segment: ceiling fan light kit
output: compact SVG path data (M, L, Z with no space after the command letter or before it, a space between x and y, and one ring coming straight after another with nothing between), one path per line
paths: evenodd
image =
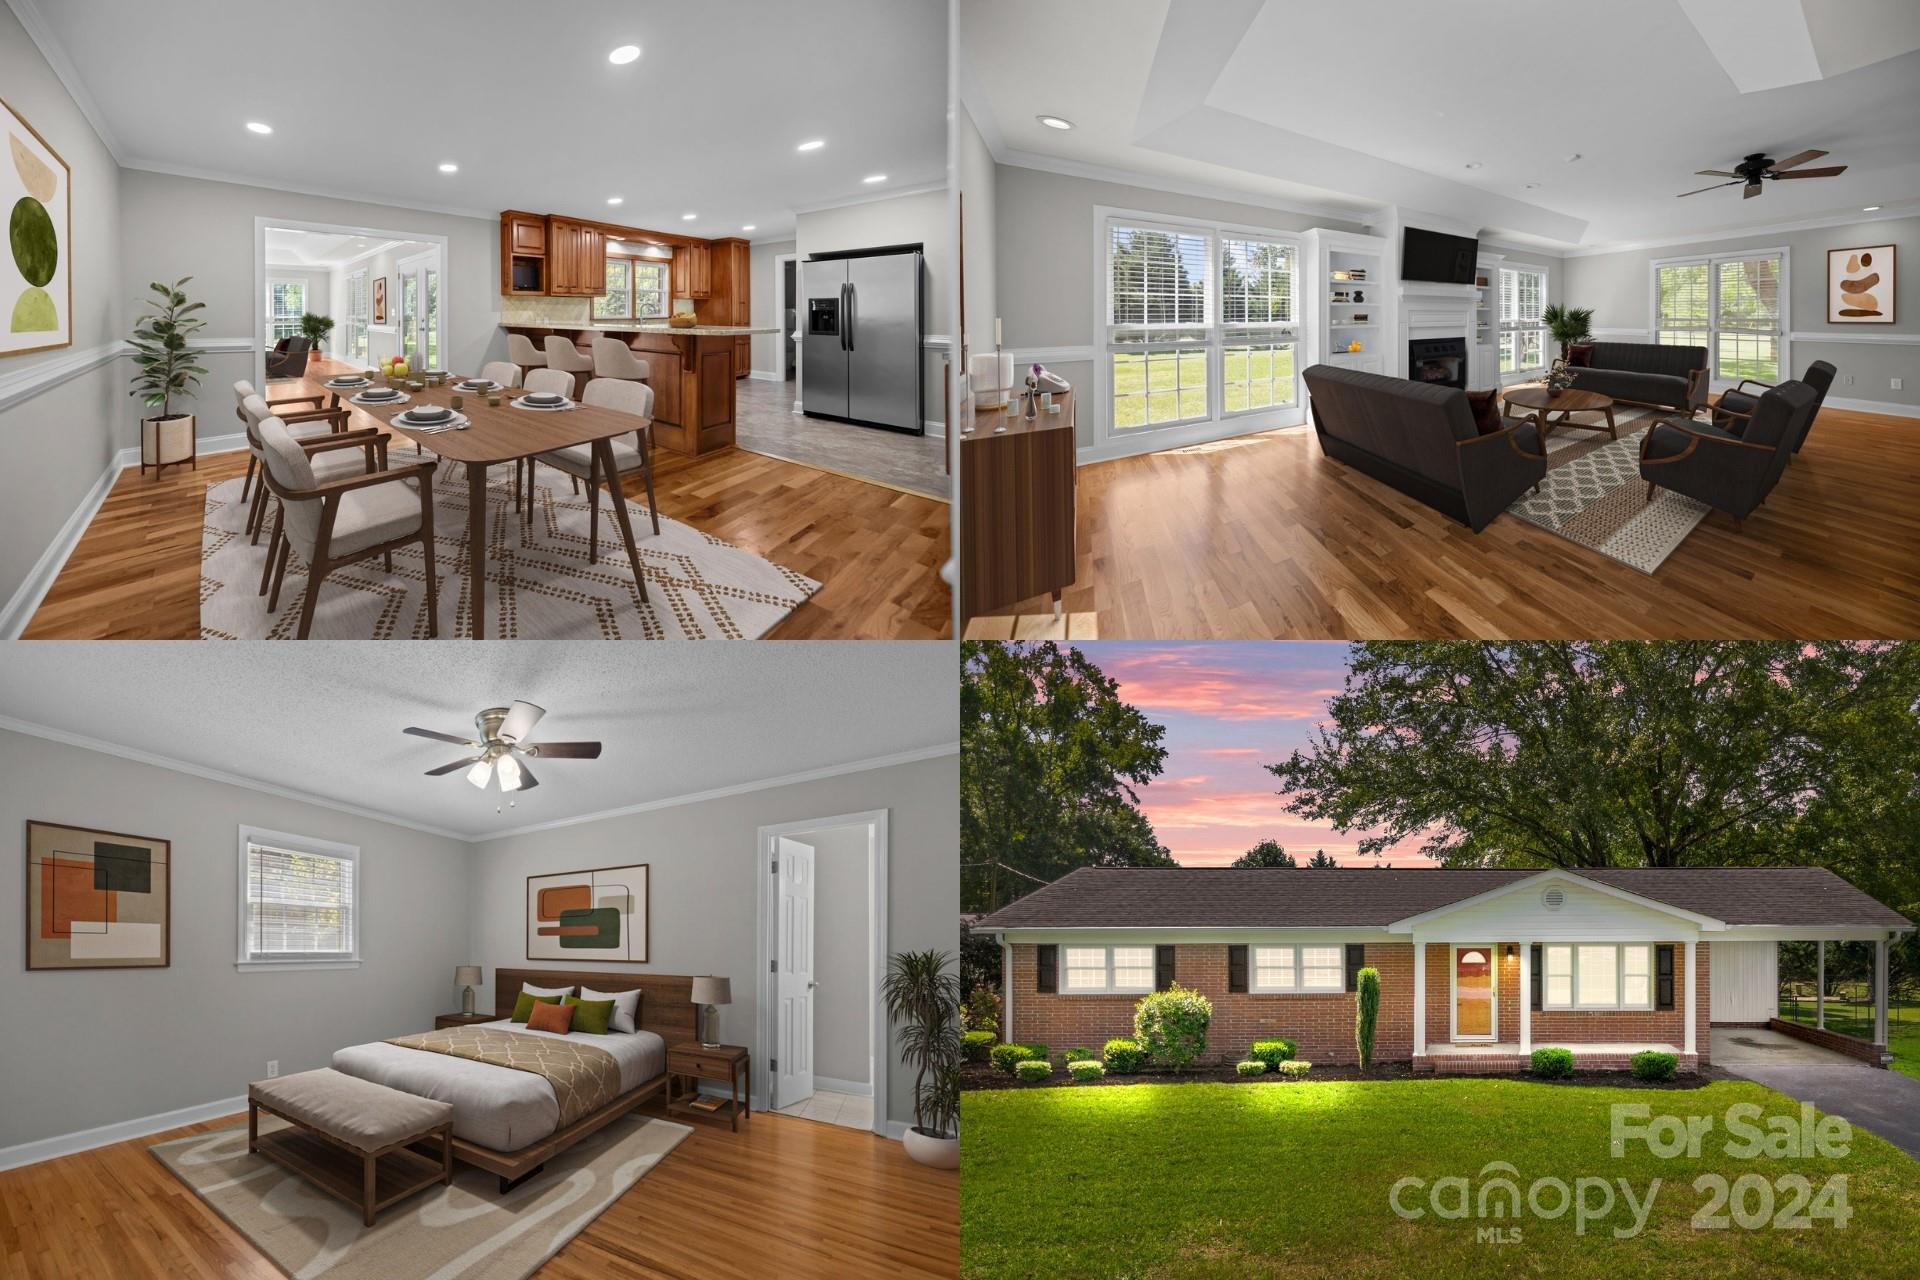
M1763 152L1751 153L1730 170L1715 169L1697 171L1698 175L1726 178L1731 180L1680 194L1680 198L1737 185L1743 186L1743 199L1750 199L1762 193L1764 180L1820 178L1838 176L1846 171L1846 165L1827 166L1815 169L1802 169L1797 167L1827 155L1826 150L1808 149L1781 161L1774 161Z
M532 789L540 784L521 758L592 759L599 757L602 745L598 740L533 744L525 741L546 713L544 709L530 702L516 701L509 707L491 707L475 715L476 739L417 727L406 727L405 734L466 746L479 754L426 771L428 776L442 776L465 768L467 781L483 791L496 780L501 791L509 793Z

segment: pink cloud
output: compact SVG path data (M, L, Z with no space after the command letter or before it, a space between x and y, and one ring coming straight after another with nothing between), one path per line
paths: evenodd
M1210 748L1198 749L1190 754L1211 758L1255 758L1275 754L1251 747L1227 747L1223 748Z
M1121 684L1121 697L1142 709L1181 712L1226 720L1285 719L1319 720L1325 712L1326 700L1340 692L1336 673L1320 671L1277 672L1244 670L1204 660L1189 648L1105 658L1104 670Z

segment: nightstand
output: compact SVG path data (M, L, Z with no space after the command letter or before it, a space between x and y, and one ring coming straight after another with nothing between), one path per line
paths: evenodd
M750 1100L749 1050L743 1046L723 1045L707 1048L696 1042L682 1042L669 1047L667 1059L667 1113L709 1116L727 1115L737 1133L739 1118L751 1115ZM698 1081L727 1082L731 1094L730 1101L721 1101L714 1110L698 1105Z
M436 1015L434 1029L445 1029L472 1025L499 1020L498 1015L477 1013L473 1014L461 1014L456 1013Z

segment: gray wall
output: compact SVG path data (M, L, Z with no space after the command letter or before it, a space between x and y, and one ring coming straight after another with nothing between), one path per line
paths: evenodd
M774 260L778 255L796 253L796 241L754 243L750 250L750 322L754 327L783 326L785 319L779 296L774 289ZM752 339L752 370L770 374L776 371L779 344L785 341L784 335L755 335Z
M884 808L890 811L889 951L932 948L956 951L958 944L958 756L944 757L492 841L476 846L471 897L471 951L490 982L499 968L561 968L566 965L524 959L525 877L582 868L643 862L650 863L650 962L606 967L641 972L727 975L731 980L733 1002L719 1011L719 1030L725 1041L754 1047L756 1079L761 1079L765 1058L757 1042L756 847L758 827ZM896 1062L889 1076L888 1116L911 1123L911 1080ZM490 987L476 996L484 1008L492 998Z
M953 166L963 200L963 223L965 258L965 327L968 346L972 354L992 351L994 318L999 315L997 296L997 167L970 113L962 105L958 110L957 150Z
M337 1048L428 1028L435 1014L458 1008L452 968L467 961L467 844L396 826L20 734L0 730L0 829L19 835L28 819L73 823L171 840L171 967L147 970L24 971L24 876L15 870L0 879L0 1001L9 1028L0 1041L0 1148L242 1095L276 1058L283 1074L327 1065ZM244 823L360 846L363 878L362 966L356 970L243 973L236 970L238 898L237 828Z
M815 1075L856 1083L871 1083L868 1041L871 1019L867 919L868 895L867 868L868 831L865 826L832 828L795 837L815 850L815 1028Z
M1654 260L1785 245L1790 251L1790 331L1823 335L1821 339L1793 341L1790 356L1793 373L1799 373L1815 358L1835 364L1839 376L1831 394L1838 399L1920 407L1920 302L1907 275L1920 261L1920 216L1866 220L1850 225L1748 235L1566 259L1564 301L1595 309L1595 327L1646 331L1651 325L1650 265ZM1826 321L1827 250L1895 243L1905 268L1897 287L1894 324L1864 326L1832 325ZM1885 342L1892 335L1911 336L1911 341ZM1898 391L1890 386L1892 378L1901 378L1905 385Z

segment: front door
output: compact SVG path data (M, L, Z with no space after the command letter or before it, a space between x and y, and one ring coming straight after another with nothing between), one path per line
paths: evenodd
M1496 1029L1494 949L1490 946L1463 946L1454 948L1454 1040L1489 1041L1495 1039Z
M787 1107L814 1094L814 848L788 837L777 837L774 853L777 860L776 989L777 1013L775 1065L773 1072L773 1108Z

